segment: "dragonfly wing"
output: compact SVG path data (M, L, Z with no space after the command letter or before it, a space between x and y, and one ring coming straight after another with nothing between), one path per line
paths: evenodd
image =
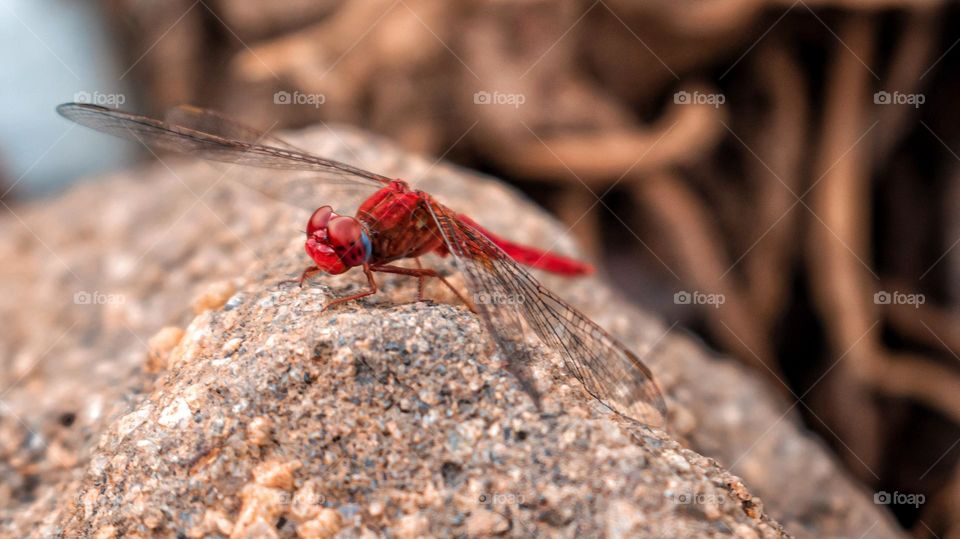
M185 104L168 109L164 116L164 123L187 128L196 131L216 134L224 138L232 139L247 143L262 144L300 153L309 153L278 137L238 122L216 111Z
M149 117L89 104L67 103L56 107L60 115L81 125L118 137L139 142L149 147L173 151L209 160L263 168L317 172L351 181L380 187L390 182L389 178L343 163L310 154L281 141L279 148L266 143L280 141L256 130L228 120L216 113L190 107L182 107L171 114L171 121L183 120L187 125L166 122Z
M541 341L559 354L568 372L582 383L588 393L615 412L648 425L661 426L665 425L666 409L664 401L651 372L637 356L590 319L548 290L476 228L457 218L453 212L437 204L430 204L430 209L449 249L455 257L472 293L478 310L501 349L510 356L516 342L518 313Z

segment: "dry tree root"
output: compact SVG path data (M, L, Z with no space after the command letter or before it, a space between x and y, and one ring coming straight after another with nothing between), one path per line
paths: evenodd
M864 391L863 384L877 364L879 330L875 331L876 321L875 306L871 303L875 275L865 261L870 260L867 226L869 222L869 167L866 148L859 144L873 127L866 114L871 98L872 74L868 67L875 49L875 21L867 15L854 15L844 22L839 34L850 51L843 51L838 43L828 74L824 125L820 133L815 172L817 183L811 190L810 213L813 217L807 239L808 259L815 302L826 323L825 328L833 349L844 351L844 357L830 374L838 379L829 386L837 391L848 392L846 398L857 398L848 404L861 413L837 415L842 438L852 440L848 461L865 479L879 467L881 446L879 437L881 425L877 410L869 404L870 392Z
M759 373L768 377L772 386L788 394L789 389L774 360L765 335L765 324L754 317L754 312L748 308L742 286L733 279L723 279L724 274L731 264L718 249L723 243L702 207L687 187L674 176L664 173L650 177L638 184L638 199L663 226L675 246L683 268L689 271L686 280L696 284L700 290L708 290L725 298L722 308L714 309L717 314L711 313L710 321L717 338L727 349L736 351L736 355L756 367Z

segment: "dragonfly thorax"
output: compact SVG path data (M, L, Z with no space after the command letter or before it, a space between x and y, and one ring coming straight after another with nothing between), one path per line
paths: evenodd
M307 223L305 251L314 261L319 269L330 274L340 274L352 267L362 265L370 259L372 249L368 235L359 221L353 217L336 214L330 206L323 206L315 211Z

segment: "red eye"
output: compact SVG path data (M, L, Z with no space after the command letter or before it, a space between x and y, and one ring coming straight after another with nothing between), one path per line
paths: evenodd
M361 227L359 222L352 217L338 216L329 220L327 225L329 237L333 245L347 247L359 240L361 233Z
M305 248L306 252L314 261L318 268L330 274L341 274L349 268L343 262L333 249L326 245L317 242L313 237L306 241Z
M313 213L308 222L306 232L308 236L312 235L315 231L326 228L333 214L333 210L331 206L324 206L319 208Z

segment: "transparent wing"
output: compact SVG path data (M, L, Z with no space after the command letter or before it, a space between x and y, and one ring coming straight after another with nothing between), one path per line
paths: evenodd
M434 203L429 206L447 245L464 274L478 310L501 349L511 358L517 345L520 316L542 342L558 353L569 373L582 383L588 393L615 412L648 425L661 426L665 424L666 408L660 391L650 371L637 356L595 323L548 290L477 229L456 217L452 211Z
M193 107L180 107L171 111L166 122L149 117L89 104L67 103L56 107L60 115L81 125L115 136L139 142L153 148L173 151L209 160L263 168L319 172L356 183L363 183L379 187L389 182L389 178L340 162L315 156L257 130L229 120L217 113Z
M167 110L164 116L164 123L169 126L178 126L200 132L214 134L225 139L232 139L246 143L266 145L284 149L289 151L309 154L306 151L289 143L284 140L252 127L240 123L216 111L183 104Z

